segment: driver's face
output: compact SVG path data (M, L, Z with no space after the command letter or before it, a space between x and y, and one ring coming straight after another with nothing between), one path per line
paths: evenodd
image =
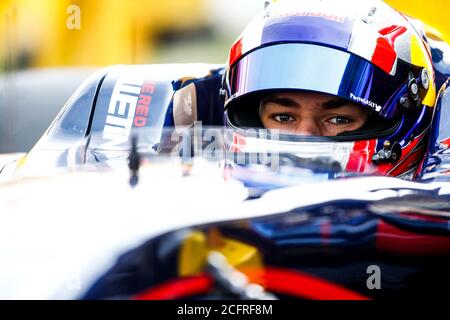
M266 129L278 129L281 131L304 135L329 136L335 136L346 131L353 131L359 129L364 125L368 118L368 111L357 105L352 104L345 100L324 94L295 92L286 92L271 95L262 100L261 104L260 113L261 121Z

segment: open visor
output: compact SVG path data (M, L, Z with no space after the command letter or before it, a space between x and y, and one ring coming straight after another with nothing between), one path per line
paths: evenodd
M328 47L302 43L284 43L264 47L250 53L242 58L230 68L226 81L227 90L230 98L226 106L227 110L232 107L239 98L255 93L271 90L303 90L328 94L340 97L369 108L382 117L390 120L399 114L398 102L401 97L406 95L408 91L408 85L407 81L411 67L401 60L397 60L397 68L395 76L390 75L366 60L353 54ZM414 69L414 77L419 78L421 68Z

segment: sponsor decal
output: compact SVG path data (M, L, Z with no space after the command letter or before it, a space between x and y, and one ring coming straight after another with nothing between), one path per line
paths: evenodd
M133 126L138 127L144 127L147 123L149 108L152 101L152 96L155 91L155 84L136 77L137 78L120 79L117 81L112 94L105 123L102 139L109 141L101 145L102 148L113 147L127 142Z
M147 82L143 84L138 101L137 107L136 108L136 112L134 120L134 127L145 127L147 123L148 119L148 114L150 106L152 102L153 95L155 91L155 84L151 82Z
M376 111L376 112L380 112L382 108L383 107L369 100L359 97L356 96L352 93L350 93L350 98L354 101L359 103L370 107Z
M340 16L332 13L321 12L307 11L301 11L293 13L287 13L289 12L279 14L277 17L281 17L292 16L292 15L302 17L313 17L322 18L327 20L334 21L340 23L345 23L349 18L344 16Z

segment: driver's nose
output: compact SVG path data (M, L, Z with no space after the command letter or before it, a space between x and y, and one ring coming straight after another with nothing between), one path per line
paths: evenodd
M320 136L322 133L320 129L320 127L313 119L307 118L303 118L305 119L300 120L296 128L295 129L295 134L307 136L311 136L315 135Z

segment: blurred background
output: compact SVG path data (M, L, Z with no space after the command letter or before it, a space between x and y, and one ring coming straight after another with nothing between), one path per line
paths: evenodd
M76 88L87 76L100 67L113 64L131 64L189 62L225 63L229 48L250 18L264 7L265 0L38 0L0 0L0 153L29 150ZM450 23L448 18L450 5L447 0L386 0L397 9L419 18L442 32L446 40L450 42Z
M226 60L229 46L252 16L263 8L265 0L107 0L0 0L0 62L3 72L20 69L65 66L102 66L120 63L126 64L172 62L206 62L221 63ZM446 34L450 34L450 25L448 21L449 5L448 0L386 0L393 6L409 14L420 18Z
M200 61L222 63L226 60L228 48L250 17L263 8L264 0L248 0L244 2L236 0L132 0L2 0L0 4L1 30L0 61L3 71L41 67L70 66L102 66L119 63L132 64L140 63L189 62Z

